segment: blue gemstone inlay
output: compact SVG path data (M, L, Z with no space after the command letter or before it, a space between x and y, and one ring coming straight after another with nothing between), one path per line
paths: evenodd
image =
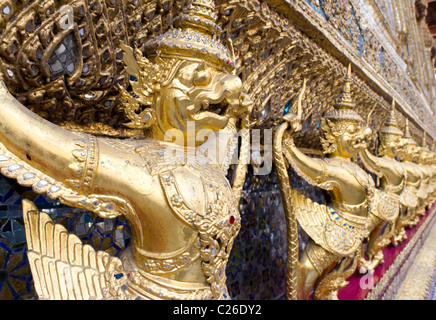
M291 101L288 101L285 106L284 110L283 115L285 115L289 112L292 105Z

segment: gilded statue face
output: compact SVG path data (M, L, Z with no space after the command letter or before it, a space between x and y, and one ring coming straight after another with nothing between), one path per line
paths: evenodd
M421 149L419 153L418 151L418 158L419 158L418 162L421 164L429 164L431 159L430 155L428 151L424 150Z
M372 130L366 127L362 127L361 123L356 121L346 121L340 120L336 122L329 120L327 120L328 127L330 132L326 132L325 135L330 137L328 139L334 143L334 148L329 148L332 150L331 154L349 158L356 156L358 152L362 151L368 147L368 142L371 137Z
M216 131L225 127L231 117L238 114L241 103L240 99L241 95L242 85L240 78L234 75L220 71L216 68L204 62L188 61L184 61L176 72L172 81L166 86L161 89L160 95L161 103L157 116L162 132L174 128L183 132L186 138L193 133L197 133L203 130L211 130ZM189 121L191 126L195 123L195 131L188 130Z
M398 156L398 157L400 161L406 161L406 157L407 158L405 150L406 150L406 143L405 139L400 138L393 151L396 156Z
M401 139L400 141L395 148L395 153L401 161L414 161L418 160L419 156L418 151L419 147L416 145L407 141L407 139Z
M362 151L368 147L368 140L370 139L372 131L368 128L364 127L357 123L352 123L347 126L344 133L338 139L338 149L340 153L344 156L348 157L352 157L356 156L358 152Z
M416 145L412 145L414 144L410 145L409 144L408 152L412 161L415 162L419 162L420 158L420 148Z
M429 162L428 164L432 165L436 164L436 153L432 152L429 155Z
M392 157L392 159L396 155L395 151L400 142L401 138L399 135L392 134L380 133L379 136L379 142L380 142L378 150L379 155L384 156Z

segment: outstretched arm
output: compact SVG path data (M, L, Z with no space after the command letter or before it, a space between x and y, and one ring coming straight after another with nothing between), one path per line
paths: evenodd
M29 110L20 103L0 84L0 142L11 152L33 167L58 180L78 189L77 183L83 182L83 166L87 161L90 136L85 134L75 133L64 129L38 116Z
M288 137L283 140L283 152L287 160L295 172L309 183L313 185L317 185L324 182L327 178L327 174L326 169L322 160L310 157L306 155L302 152L295 146L292 138Z
M364 150L360 152L361 159L363 163L367 170L379 176L379 177L383 176L383 174L380 162L378 158L370 153L367 149Z
M277 137L283 137L282 143L283 147L283 153L294 170L298 174L311 184L316 185L325 181L326 177L325 167L323 162L324 161L307 156L298 149L294 144L291 134L295 132L300 131L302 127L301 123L302 111L302 101L306 85L306 79L304 79L302 87L298 95L297 104L297 114L286 114L283 118L286 122L281 125L278 129L278 133ZM290 131L286 132L285 131L288 127L290 127Z

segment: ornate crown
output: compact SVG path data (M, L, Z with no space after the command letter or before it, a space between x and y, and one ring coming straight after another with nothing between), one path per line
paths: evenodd
M127 116L132 122L124 124L131 128L144 129L148 128L156 122L156 111L151 107L145 108L141 110L141 106L152 106L154 93L159 92L161 87L168 85L178 68L184 60L204 61L228 72L233 72L235 64L234 52L220 42L219 36L221 29L216 23L217 17L213 0L191 0L183 10L183 13L174 19L174 28L146 43L144 49L147 57L138 49L134 50L121 43L124 54L123 59L126 65L126 70L129 75L134 77L136 81L130 81L135 97L131 96L124 88L120 87L120 92L123 99L123 106ZM147 58L155 58L152 62Z
M212 0L191 0L183 10L181 14L174 19L174 27L162 35L157 36L152 40L145 44L145 51L148 57L154 56L189 59L194 60L204 60L220 69L224 68L227 72L233 72L235 65L235 61L233 48L229 39L230 49L220 41L221 27L216 24L217 18L214 1Z
M343 120L359 122L364 122L360 115L356 113L353 109L355 105L351 97L351 84L352 80L351 75L351 64L349 64L348 69L347 75L345 76L343 89L337 101L334 105L334 110L327 113L324 116L325 119L336 120Z
M380 133L403 136L403 132L399 129L397 121L395 114L395 100L393 100L392 103L391 108L390 108L388 117L383 126L379 129L379 133Z

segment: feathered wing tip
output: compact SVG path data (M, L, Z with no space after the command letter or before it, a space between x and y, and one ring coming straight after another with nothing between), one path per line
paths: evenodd
M121 48L124 52L123 57L123 61L126 67L125 66L125 71L130 75L136 77L138 77L139 73L139 69L138 64L135 57L134 51L131 47L126 45L122 42L120 42L120 46Z
M107 270L122 270L122 264L120 259L111 256L107 253L102 251L97 252L90 246L82 243L76 235L70 233L61 225L54 222L48 214L39 211L35 205L29 200L23 200L22 204L28 251L28 258L35 286L39 299L62 300L79 300L102 299L110 298L111 287L107 280Z

